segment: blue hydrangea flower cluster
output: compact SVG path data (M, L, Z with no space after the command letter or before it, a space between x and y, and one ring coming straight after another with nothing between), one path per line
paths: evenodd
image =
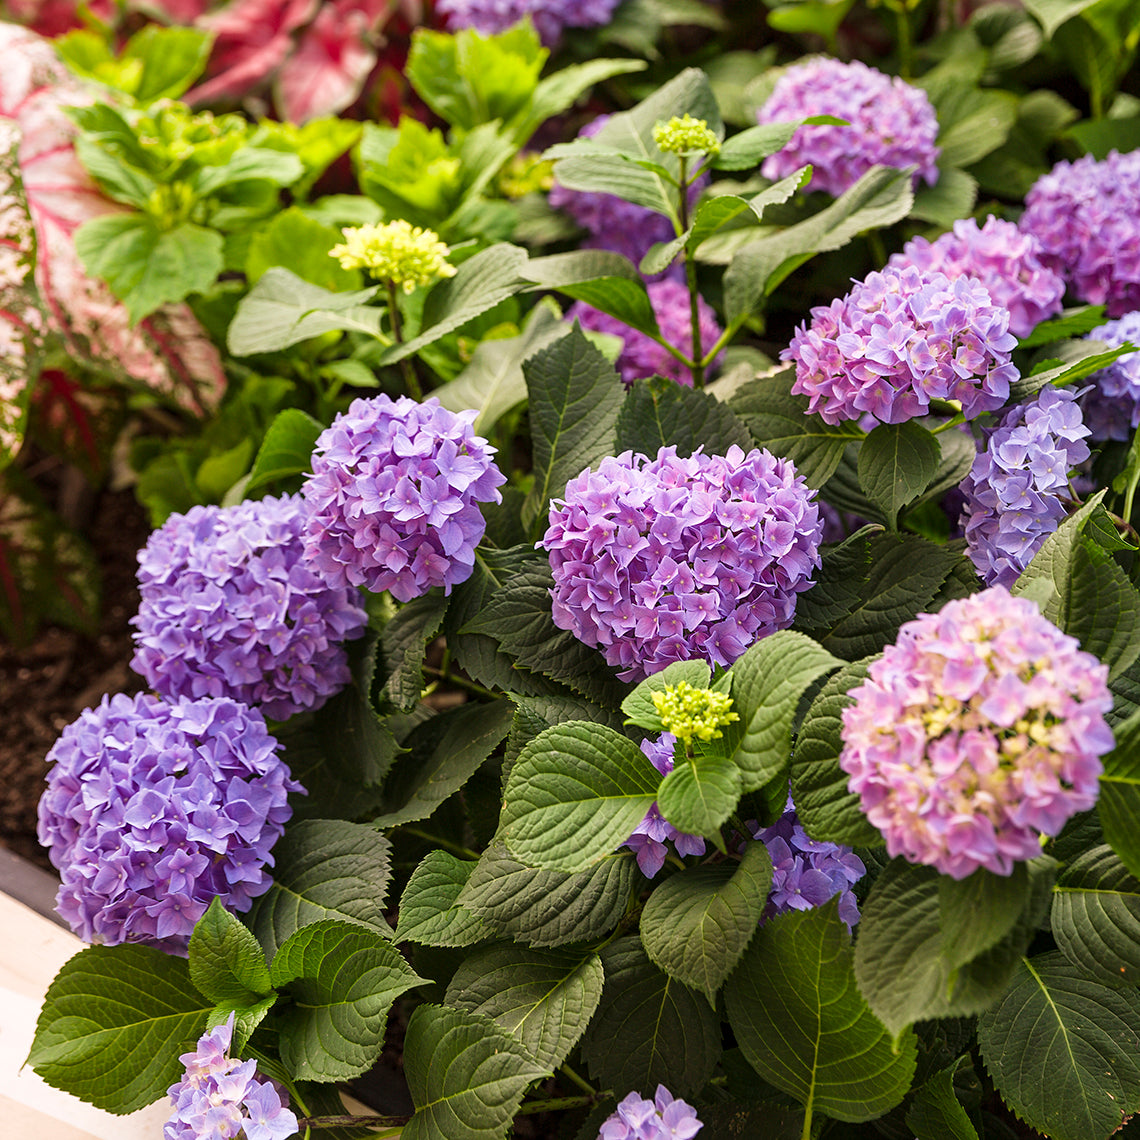
M967 419L1002 406L1018 373L1009 356L1018 341L1009 331L1009 311L994 303L982 282L965 275L952 280L944 274L907 267L889 266L857 283L845 297L811 310L811 325L801 325L780 359L796 362L794 392L810 396L809 410L833 425L869 414L882 423L900 423L926 413L932 399L959 400Z
M889 854L934 867L958 880L983 867L1001 876L1011 874L1014 864L1040 855L1040 835L1055 836L1073 814L1090 809L1097 799L1102 756L1114 747L1114 737L1104 718L1113 705L1107 667L1045 619L1035 604L998 586L949 602L938 614L923 614L902 626L897 639L870 667L867 679L848 694L855 702L842 711L840 765L870 822L883 834Z
M1083 416L1093 441L1101 442L1112 440L1127 441L1140 423L1140 352L1129 352L1088 378L1091 386L1081 398ZM1128 343L1140 346L1140 310L1093 329L1087 338L1102 341L1113 348Z
M556 166L555 181L548 194L549 205L567 212L586 233L586 237L579 243L582 248L605 250L621 254L637 265L654 244L671 241L675 236L672 224L666 216L612 194L571 189L558 184ZM579 133L579 138L593 138L612 117L603 113L584 126ZM694 204L710 181L707 173L694 181L689 190L690 205ZM679 259L660 276L681 281L684 277L683 266Z
M754 641L792 623L797 595L812 585L811 575L819 563L820 518L813 492L788 460L757 449L746 454L734 445L723 458L698 452L685 459L666 446L652 459L629 452L604 459L596 472L588 469L567 485L564 499L551 500L548 529L539 545L549 551L555 585L552 593L554 623L600 651L624 680L641 680L677 660L702 659L723 667L732 664Z
M267 716L283 720L297 712L319 707L351 680L343 642L361 635L368 618L355 590L329 584L304 560L303 505L299 495L241 502L234 507L196 506L185 515L174 514L152 535L139 555L138 578L141 602L134 624L136 648L131 665L161 697L171 699L223 696L259 707Z
M820 906L833 897L839 896L839 916L851 929L859 920L858 904L851 888L866 872L865 866L849 847L810 838L800 822L790 796L784 812L772 827L754 829L754 838L764 843L773 864L773 880L764 914L765 919L790 910L805 910Z
M680 832L661 815L655 801L625 845L635 852L639 868L647 878L653 878L662 868L668 852L666 843L671 840L679 856L704 855L706 843L702 837ZM673 770L676 737L665 731L655 741L643 740L640 747L661 774L666 775Z
M695 1109L683 1100L674 1098L663 1085L658 1084L654 1100L643 1099L637 1092L631 1092L620 1102L615 1112L602 1124L597 1140L691 1140L704 1125L697 1117Z
M297 1116L288 1107L288 1093L277 1083L257 1075L255 1060L244 1061L229 1056L234 1020L232 1012L228 1020L200 1038L195 1052L184 1054L179 1058L185 1067L183 1078L168 1090L174 1110L163 1131L163 1140L231 1140L241 1132L247 1140L284 1140L299 1133Z
M848 121L848 126L809 125L799 128L787 146L764 161L760 171L766 179L777 180L810 163L814 169L809 188L838 196L876 164L899 168L917 165L916 182L920 177L930 184L937 182L939 149L935 144L940 128L926 92L857 61L846 63L822 56L789 68L782 74L758 116L760 124L794 121L817 115L831 115Z
M1035 401L1010 409L989 436L960 487L963 494L961 521L969 555L986 585L1011 586L1044 542L1066 516L1065 495L1071 470L1090 456L1084 440L1089 434L1073 391L1050 386L1043 389Z
M603 26L609 23L619 0L437 0L436 13L446 19L449 30L456 31L471 28L484 35L500 33L526 17L530 17L544 44L550 46L556 44L565 28L586 28Z
M363 586L373 592L387 591L404 603L441 585L446 593L469 577L474 565L474 552L486 529L478 503L502 501L498 487L506 480L491 460L495 449L471 430L476 411L448 412L435 398L419 403L403 396L396 401L385 395L357 400L318 437L310 475L301 489L306 505L305 553L319 573L336 586Z
M243 912L270 887L271 850L292 813L286 794L303 790L276 754L277 745L259 711L223 697L167 703L152 696L118 694L85 711L64 730L48 755L48 785L39 803L38 838L62 876L56 908L83 941L109 945L140 941L174 953L185 952L192 929L215 896L231 911Z
M580 301L573 304L567 314L567 319L577 319L585 329L622 337L624 346L617 360L618 370L626 387L631 386L636 379L661 376L691 388L693 384L692 371L650 337L615 318ZM688 287L680 282L668 279L648 284L648 292L663 338L689 356L692 351L692 314ZM700 343L704 352L711 349L723 332L712 308L698 296L698 314ZM722 352L709 366L714 369L723 357Z
M1113 150L1102 162L1088 154L1072 162L1062 160L1036 182L1026 196L1026 208L1018 223L1021 230L1034 236L1041 247L1043 261L1066 279L1076 296L1087 303L1106 304L1109 317L1115 318L1140 308L1140 149L1122 155Z
M1065 286L1062 278L1042 262L1036 239L1012 223L990 215L980 229L975 218L961 219L932 243L922 237L916 237L890 258L889 265L898 267L914 266L924 273L939 272L952 279L962 275L969 275L981 281L994 303L1010 312L1009 331L1019 338L1027 336L1036 325L1061 312Z

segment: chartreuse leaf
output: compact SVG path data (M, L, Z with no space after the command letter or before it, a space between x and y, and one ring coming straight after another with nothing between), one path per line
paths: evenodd
M666 686L684 682L696 689L709 688L711 669L705 661L685 661L672 663L663 670L652 675L643 681L622 701L621 710L626 714L627 722L653 732L661 733L665 729L652 699L654 693L664 693Z
M629 837L657 797L660 775L639 747L610 728L585 722L569 722L547 730L525 747L511 770L504 796L499 835L513 855L528 866L571 872L584 871L608 856Z
M656 377L635 382L626 397L617 419L614 452L618 454L628 450L654 457L663 446L676 446L678 456L688 456L703 446L706 454L724 455L734 445L748 452L754 445L749 429L728 407L706 392L683 386L670 379ZM682 344L683 349L688 352L690 347Z
M1058 347L1056 354L1064 359L1062 363L1031 373L1012 382L1010 388L1010 403L1023 403L1029 401L1036 393L1049 384L1060 386L1071 385L1103 369L1126 353L1128 349L1122 346L1096 351L1098 345L1102 347L1104 342L1077 340Z
M270 966L272 985L287 992L292 1001L279 1014L281 1059L293 1076L303 1080L336 1081L356 1077L372 1066L384 1045L388 1009L397 997L421 981L388 939L373 930L341 921L325 920L301 928L280 947Z
M337 259L330 256L329 251L342 240L342 232L331 226L309 217L297 206L280 211L264 228L256 230L250 240L245 266L247 280L253 285L269 269L276 266L288 267L300 277L313 284L333 291L358 289L362 286L360 270L343 268Z
M978 1018L978 1043L987 1068L1002 1098L1026 1122L1054 1140L1087 1140L1105 1138L1119 1129L1126 1118L1140 1109L1140 990L1132 987L1106 987L1067 960L1060 952L1054 951L1023 960L1001 1001Z
M842 710L853 702L848 693L866 678L868 662L862 661L844 666L826 682L805 713L797 738L791 765L792 795L800 821L811 836L851 846L878 847L883 843L881 834L867 819L860 806L860 797L848 790L848 776L838 764L843 745L840 734Z
M899 424L883 424L873 430L859 448L858 471L860 484L865 494L881 511L889 529L896 530L899 511L919 497L936 474L940 457L939 442L929 431L912 420Z
M650 336L660 335L657 320L641 275L628 259L618 253L596 250L583 250L531 259L523 269L526 278L542 289L554 289L573 299L582 301L617 318L626 324Z
M1077 307L1065 309L1060 317L1037 324L1031 332L1019 340L1019 347L1024 348L1036 347L1075 337L1083 337L1106 321L1106 307L1102 305L1084 305Z
M290 825L274 848L274 879L269 891L255 900L249 918L250 926L267 954L271 956L301 928L323 920L335 919L369 928L382 936L392 934L383 914L384 902L391 876L389 840L372 827L340 820L304 820Z
M535 89L530 105L512 119L508 125L513 137L519 145L523 145L546 120L570 108L583 93L595 84L617 75L644 70L647 65L644 60L628 59L594 59L562 68L541 80Z
M126 944L112 947L90 946L70 958L48 987L27 1062L45 1082L109 1112L123 1115L156 1101L183 1074L179 1054L192 1051L213 1005L194 990L186 961L149 947Z
M499 1140L516 1112L528 1085L548 1072L531 1058L523 1045L488 1016L465 1010L427 1004L417 1007L409 1022L404 1047L405 1070L416 1113L400 1134L406 1140Z
M1116 748L1103 758L1104 770L1100 779L1100 792L1097 809L1103 827L1105 839L1133 875L1140 878L1140 839L1135 822L1140 818L1140 712L1136 712L1115 729Z
M725 141L713 161L713 168L720 170L750 170L772 154L786 146L798 129L805 123L815 124L846 125L846 121L827 115L820 115L803 120L757 125L741 131Z
M632 852L612 854L585 871L570 874L527 867L512 858L501 843L492 843L483 853L456 902L478 916L497 935L537 947L562 945L602 938L612 930L625 912L639 872Z
M520 946L495 946L472 954L460 966L447 989L446 1005L490 1017L522 1044L531 1058L543 1069L552 1070L562 1064L588 1024L602 997L604 974L600 958L595 952L577 953L532 949Z
M648 898L640 920L641 940L650 959L671 977L703 993L715 1009L717 991L735 967L759 925L771 884L773 866L763 843L749 843L741 861L690 868L667 879Z
M606 981L601 1003L582 1040L580 1049L592 1076L606 1088L653 1090L659 1082L681 1097L696 1095L711 1075L721 1052L720 1021L704 999L691 989L659 970L647 957L638 938L634 935L611 942L601 952Z
M743 1053L762 1078L814 1110L836 1119L856 1122L874 1119L893 1108L908 1093L916 1065L917 1043L913 1032L906 1031L892 1047L892 1035L873 1013L856 986L850 934L838 914L838 903L834 898L820 908L779 915L762 925L724 989L729 1020Z
M443 850L436 849L429 852L412 873L400 901L399 918L395 937L398 942L410 941L433 946L468 946L483 940L487 935L479 918L456 901L476 864L456 858Z
M1051 917L1052 930L1059 948L1072 963L1109 985L1123 983L1135 985L1140 979L1140 880L1132 875L1109 846L1099 845L1081 855L1063 870L1056 885Z
M922 1084L916 1092L906 1117L906 1123L915 1133L916 1140L979 1140L977 1132L954 1091L953 1079L961 1060L948 1068L942 1069Z

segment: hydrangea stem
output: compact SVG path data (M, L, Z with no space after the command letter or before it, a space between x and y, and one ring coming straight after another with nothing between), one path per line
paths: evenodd
M682 255L690 298L691 316L692 355L689 365L692 372L694 388L701 389L704 385L705 364L702 355L700 324L699 299L695 261L687 248L682 248ZM679 192L679 216L682 235L689 229L689 180L687 176L687 159L683 153L680 157Z
M389 316L393 339L396 344L403 344L403 339L394 281L388 277L385 281L389 310ZM417 401L423 401L423 392L421 387L412 362L409 357L404 357L400 362L402 372L409 395Z

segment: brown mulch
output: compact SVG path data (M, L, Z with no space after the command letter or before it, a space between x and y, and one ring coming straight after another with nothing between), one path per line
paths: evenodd
M150 527L131 490L103 493L96 503L86 535L95 548L102 572L102 612L98 634L94 637L56 626L43 628L29 647L16 649L0 641L0 844L50 870L47 856L36 840L36 810L47 769L43 759L60 733L83 709L97 704L105 692L136 691L143 686L127 666L133 650L128 622L139 606L135 578L137 550L145 544Z

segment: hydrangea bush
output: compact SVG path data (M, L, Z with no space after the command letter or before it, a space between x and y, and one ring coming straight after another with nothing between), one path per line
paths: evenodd
M1056 36L1038 11L984 10L916 50L912 7L890 3L898 69L916 82L821 58L771 73L749 5L708 5L700 28L657 35L670 6L526 5L533 22L498 30L522 5L436 4L436 17L459 31L417 33L402 78L423 106L394 122L290 128L190 113L145 47L69 40L60 50L95 67L118 102L78 114L76 152L124 207L102 224L204 254L177 283L219 343L235 394L219 419L150 456L139 481L157 528L141 557L136 663L152 693L112 696L62 730L41 808L41 835L61 873L60 910L86 942L48 990L29 1062L44 1080L121 1114L169 1094L168 1140L406 1134L408 1140L500 1140L510 1129L579 1140L1010 1136L1108 1140L1140 1115L1140 856L1134 798L1140 742L1135 413L1127 378L1137 332L1127 316L1129 154L1048 176L1054 138L1103 150L1131 121L1098 71L1087 122L1026 87L1043 37L1052 68L1087 31L1126 72L1129 39L1075 13ZM881 42L880 12L810 6L826 40ZM110 288L131 294L127 247L89 242ZM293 24L299 60L326 14L272 9L267 35ZM735 52L706 73L676 58L715 46L716 25ZM2 255L26 271L35 252L26 230ZM783 6L768 17L792 44L800 15ZM656 61L599 58L606 39ZM322 175L343 141L354 161Z

